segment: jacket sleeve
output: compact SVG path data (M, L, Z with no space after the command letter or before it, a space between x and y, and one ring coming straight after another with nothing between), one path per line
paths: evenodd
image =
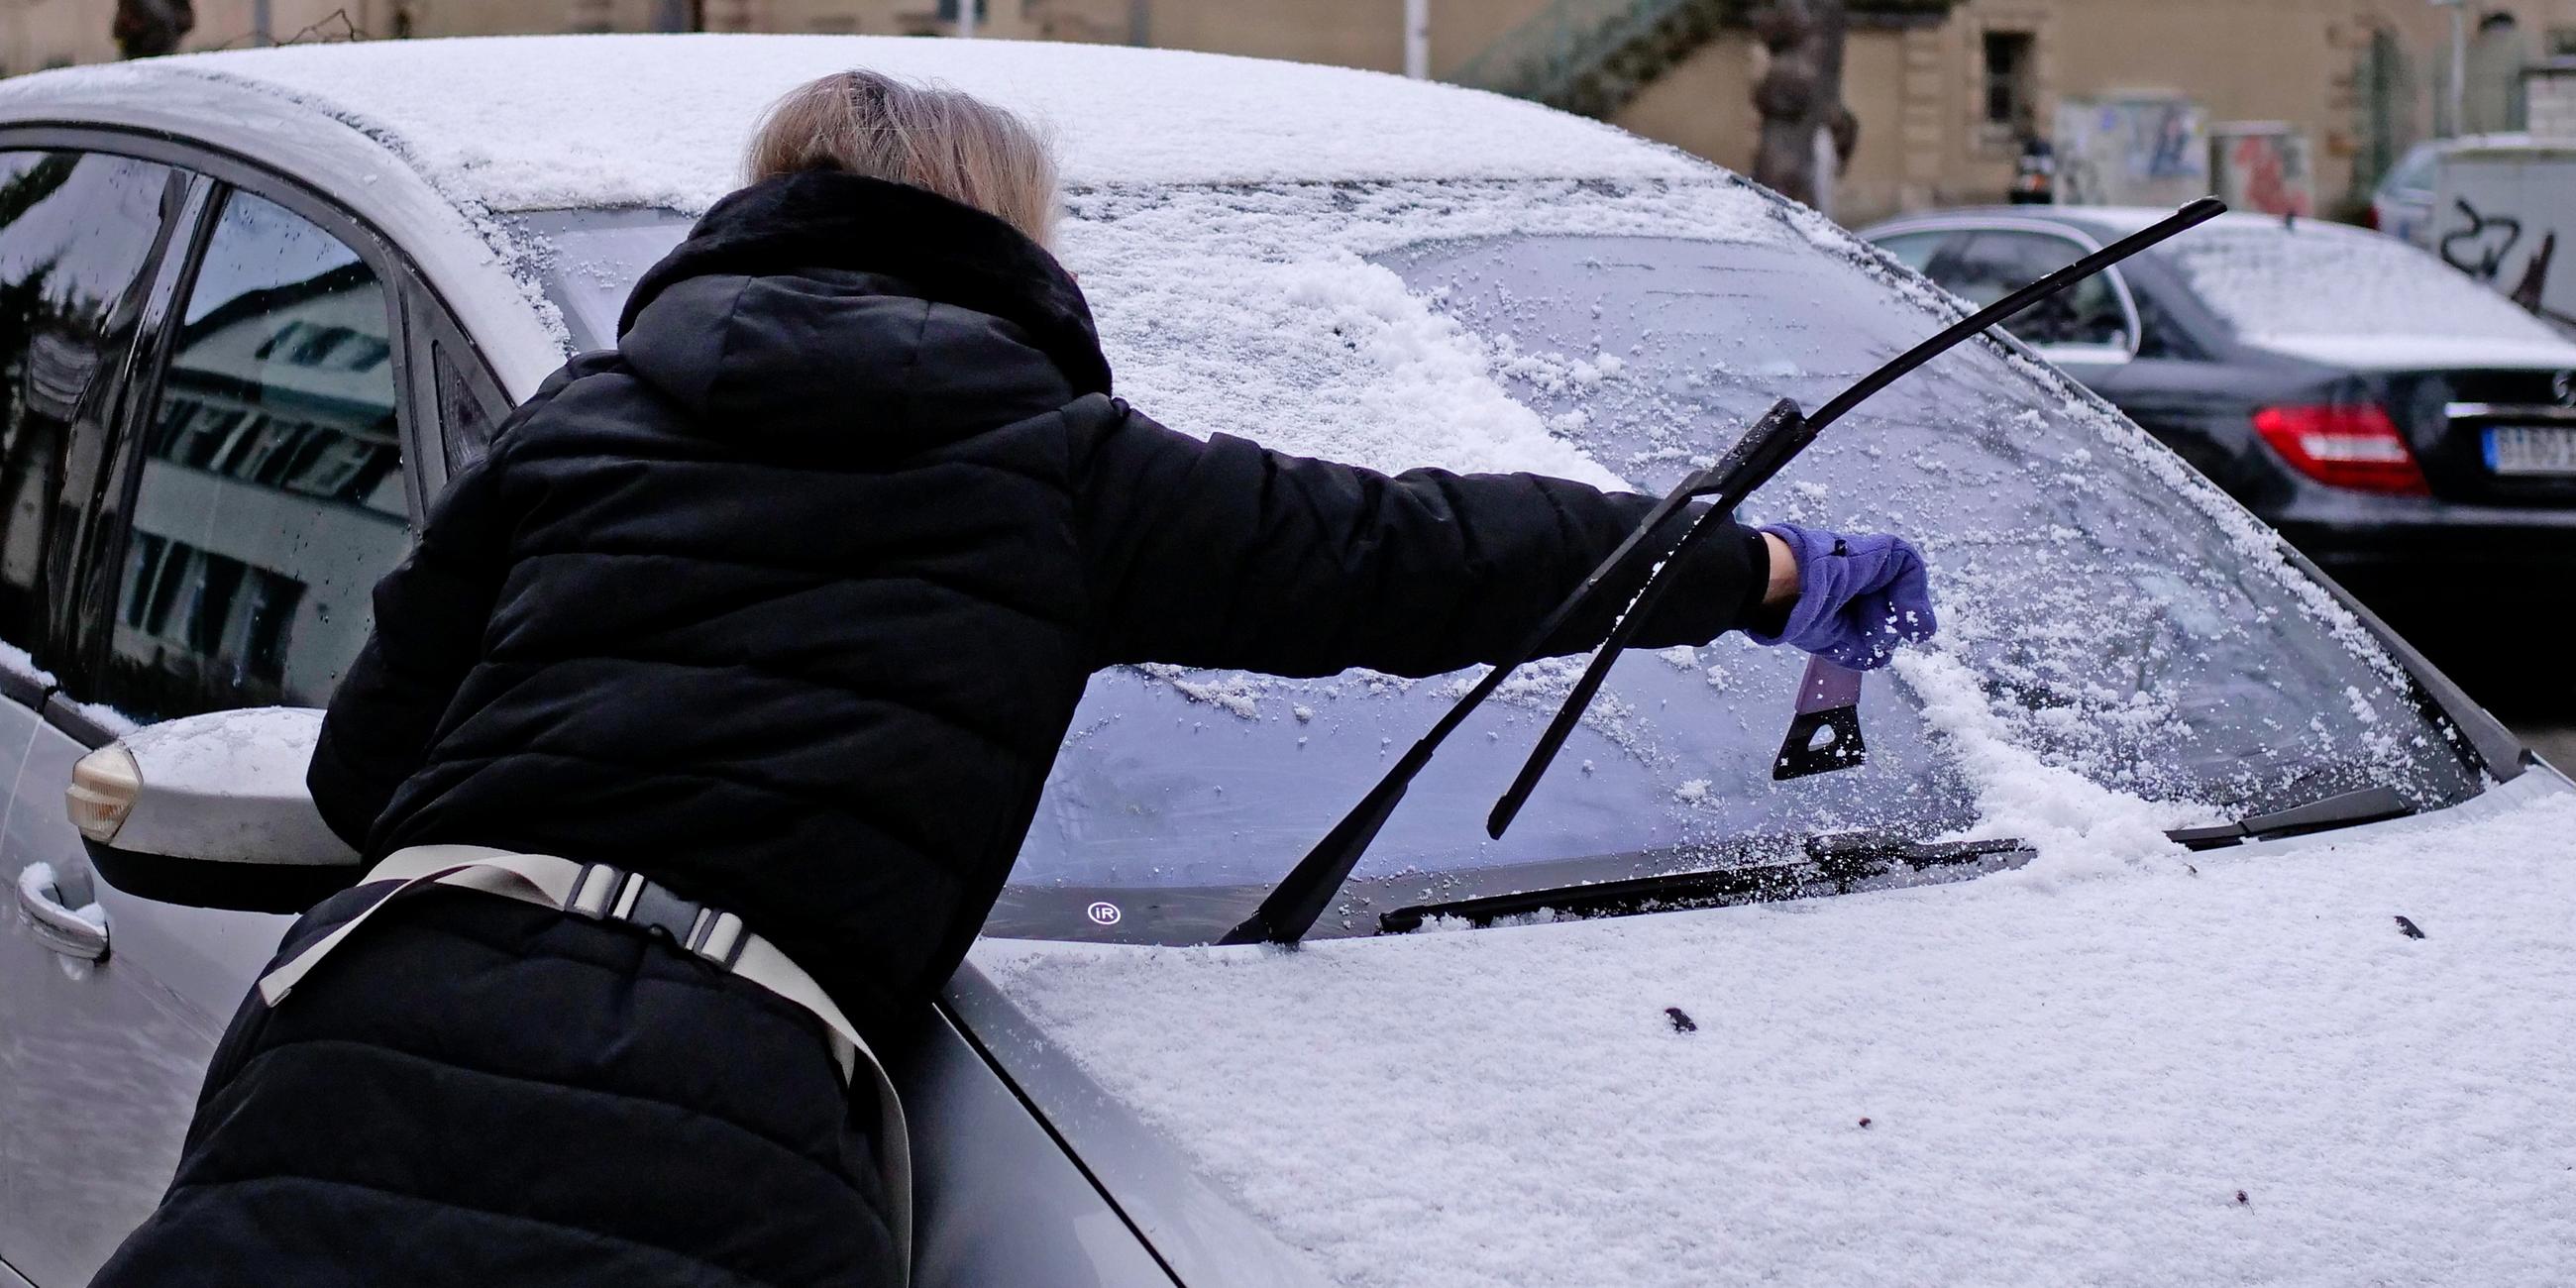
M1203 443L1122 406L1092 445L1080 481L1080 519L1097 621L1097 664L1161 662L1307 676L1363 667L1412 677L1438 674L1505 656L1645 518L1655 499L1534 475L1463 475L1425 468L1389 476L1358 467L1280 454L1223 434ZM1645 647L1703 643L1749 619L1768 581L1760 534L1732 523L1686 551L1674 585L1637 639ZM1574 653L1596 646L1652 569L1642 558L1545 644L1546 655ZM1696 508L1672 519L1655 549L1667 548L1697 515Z

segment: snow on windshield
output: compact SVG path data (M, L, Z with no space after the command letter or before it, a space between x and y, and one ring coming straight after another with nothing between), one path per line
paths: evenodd
M1798 659L1736 639L1626 659L1520 826L1500 843L1482 836L1482 812L1581 663L1533 666L1426 774L1362 868L1352 907L1514 864L1626 855L1626 865L1736 862L1746 841L1866 828L2113 842L2127 855L2169 852L2162 829L2386 782L2431 805L2473 788L2444 735L2418 716L2398 671L2321 589L2287 571L2269 533L2089 397L1988 347L1938 362L1841 425L1754 504L1756 516L1906 532L1926 546L1950 630L1934 656L1867 682L1868 769L1782 786L1769 781ZM1782 394L1813 406L1945 320L1828 234L1740 186L1563 184L1101 190L1075 196L1064 251L1092 297L1123 393L1166 424L1387 469L1528 470L1661 491ZM1155 668L1095 680L992 930L1184 941L1279 875L1473 676L1415 683L1362 674L1312 682ZM1101 887L1240 887L1185 915L1165 896L1107 933L1077 916ZM1373 924L1354 911L1326 921L1327 932Z
M2421 250L2388 236L2306 220L2287 228L2276 222L2222 220L2169 244L2159 252L2175 262L2199 297L2247 339L2334 336L2434 336L2467 341L2550 342L2557 338L2549 328L2502 297Z
M2172 852L2161 831L2384 783L2430 806L2475 789L2447 739L2416 710L2401 672L2323 589L2287 569L2269 531L2088 395L2001 349L1977 345L1912 376L1836 429L1754 503L1753 516L1909 533L1930 555L1947 630L1938 647L1866 682L1867 768L1779 786L1768 778L1800 660L1735 638L1627 658L1519 826L1501 843L1483 837L1482 814L1583 662L1534 664L1431 766L1360 871L1353 908L1523 864L1626 855L1588 879L1760 859L1775 841L1857 828L2021 838L2051 849L2133 858ZM1526 470L1660 492L1783 394L1812 407L1945 321L1948 302L1747 187L1719 180L1692 184L1455 183L1098 189L1073 193L1061 250L1091 298L1122 395L1168 425L1386 469ZM1360 672L1311 682L1153 666L1097 676L1064 747L992 932L1190 942L1232 923L1476 674L1417 681ZM605 333L630 279L680 235L677 217L591 213L547 222L566 314ZM1083 915L1105 893L1131 908L1108 930ZM1330 916L1325 934L1367 929L1370 917Z

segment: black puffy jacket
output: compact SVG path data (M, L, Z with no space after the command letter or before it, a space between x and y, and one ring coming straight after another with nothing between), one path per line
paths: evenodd
M1162 662L1311 676L1358 666L1407 675L1439 674L1506 652L1639 521L1650 500L1529 475L1382 474L1169 431L1115 399L1083 297L1048 253L997 220L911 187L811 172L758 184L723 201L634 291L617 349L575 359L500 431L486 460L457 477L406 561L376 591L376 634L334 700L310 777L324 815L372 856L419 842L475 843L621 863L744 916L863 1016L924 994L954 969L1007 875L1088 674L1112 663ZM1697 546L1641 644L1701 643L1741 621L1763 589L1760 537L1743 528ZM1611 594L1553 643L1563 653L1595 644L1625 594Z

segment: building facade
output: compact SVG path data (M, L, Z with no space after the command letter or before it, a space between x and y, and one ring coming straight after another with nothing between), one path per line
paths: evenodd
M2025 129L2046 129L2060 103L2142 94L2188 99L2209 122L2278 121L2305 137L2321 209L2357 198L2412 141L2449 131L2451 10L2420 0L1968 0L1947 6L1911 0L1854 0L1860 15L1846 47L1845 98L1862 125L1857 149L1837 191L1837 214L1855 222L1906 209L1998 199L2006 192ZM1724 0L1429 0L1430 66L1435 77L1543 95L1545 77L1567 75L1595 30L1625 24L1643 33L1595 52L1626 69L1612 88L1579 99L1617 124L1740 169L1750 164L1758 122L1750 98L1768 56L1742 25L1721 20L1645 22L1660 15L1734 12ZM196 0L191 50L294 38L438 36L518 32L703 30L938 35L955 30L960 0ZM1404 0L974 0L978 36L1127 43L1400 70L1405 59ZM2472 131L2518 127L2524 65L2576 51L2576 0L2469 0L2461 127ZM0 8L0 72L112 58L112 0L21 0Z

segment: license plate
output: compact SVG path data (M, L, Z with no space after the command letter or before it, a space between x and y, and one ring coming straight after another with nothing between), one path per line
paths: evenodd
M2500 475L2553 475L2576 476L2576 428L2533 426L2497 426L2484 430L2484 457L2491 472Z

